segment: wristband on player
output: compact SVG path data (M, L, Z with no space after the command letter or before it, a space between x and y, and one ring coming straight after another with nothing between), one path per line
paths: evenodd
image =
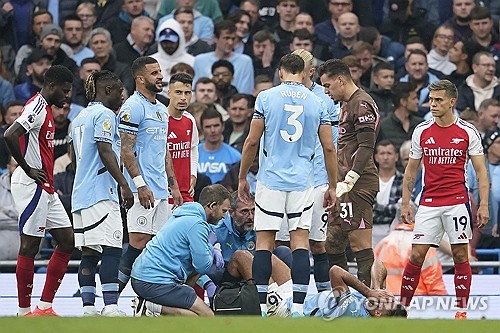
M146 184L142 176L143 175L139 175L135 177L134 176L133 181L137 189L141 187L146 186Z

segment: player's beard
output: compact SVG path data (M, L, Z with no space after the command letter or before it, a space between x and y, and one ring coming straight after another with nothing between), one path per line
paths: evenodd
M145 84L145 88L149 91L156 93L158 93L162 92L162 88L158 88L155 84L148 81Z

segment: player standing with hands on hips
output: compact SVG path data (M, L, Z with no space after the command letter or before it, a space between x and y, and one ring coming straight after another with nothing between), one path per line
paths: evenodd
M409 306L418 284L423 263L427 252L431 246L438 247L444 233L447 233L451 245L455 269L454 278L457 302L456 306L464 310L456 312L455 319L466 319L466 312L472 277L471 269L468 259L468 244L472 234L472 219L466 182L467 181L466 168L469 156L478 178L480 202L477 214L478 228L486 226L489 218L488 210L489 181L484 158L481 137L475 126L453 115L453 111L457 98L457 87L448 80L441 80L429 85L429 94L430 108L433 118L418 125L413 133L409 161L404 174L401 218L406 223L415 223L410 259L403 273L401 291L401 304ZM409 205L410 197L413 190L421 160L423 163L423 189L419 207L414 220Z

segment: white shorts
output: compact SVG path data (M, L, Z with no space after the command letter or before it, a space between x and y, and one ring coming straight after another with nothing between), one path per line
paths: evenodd
M266 302L267 304L267 316L288 317L291 315L287 302L293 297L293 283L291 279L285 283L279 286L275 282L270 285L269 284Z
M299 228L310 230L311 226L314 199L312 187L304 191L291 191L289 192L269 189L257 180L256 188L255 203L254 230L259 231L268 230L279 231L283 220L284 216L288 216L288 230L293 231Z
M71 227L71 222L61 202L57 193L51 194L48 193L35 183L27 184L11 183L11 191L15 204L15 208L19 213L19 232L26 235L38 237L44 237L46 230Z
M137 193L134 193L134 204L128 212L127 215L127 225L129 233L133 232L152 235L156 235L161 228L170 217L171 215L171 207L168 203L168 199L155 200L153 208L149 209L144 208L140 203Z
M75 241L75 247L81 250L83 246L87 247L102 253L102 246L107 246L117 248L121 248L123 239L123 228L119 204L110 200L101 201L91 207L77 211L73 213L73 218Z
M314 203L312 213L312 219L309 237L310 240L321 242L322 241L326 241L326 235L328 216L328 212L326 212L323 206L324 193L323 189L328 185L321 185L314 188L313 192L314 198ZM285 216L282 221L280 229L276 235L276 240L281 241L289 241L290 237L288 229L288 220L286 216Z
M439 207L419 206L418 210L415 217L415 222L412 244L429 244L433 246L438 247L442 239L445 232L448 234L450 244L467 244L472 237L472 221L469 203L456 205Z

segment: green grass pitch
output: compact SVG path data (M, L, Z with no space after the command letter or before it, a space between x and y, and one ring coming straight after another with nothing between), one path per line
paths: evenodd
M330 332L346 333L350 332L363 333L389 333L393 332L404 333L416 332L421 333L439 332L444 333L450 332L455 333L465 332L470 333L498 332L500 321L480 320L461 321L447 320L416 320L394 319L358 319L346 318L333 321L328 321L318 318L301 318L295 319L244 317L191 318L183 317L137 318L26 318L4 317L0 319L0 332L9 333L24 333L28 332L41 333L100 333L151 333L155 332L176 333L204 332L209 333L251 333L300 332L307 333Z

